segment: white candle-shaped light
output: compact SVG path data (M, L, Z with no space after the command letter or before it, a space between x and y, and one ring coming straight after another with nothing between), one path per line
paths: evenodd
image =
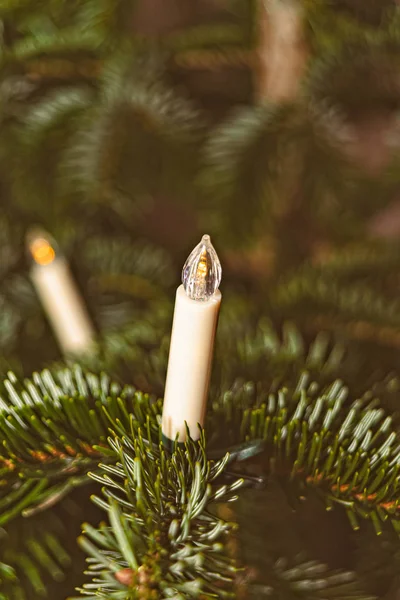
M92 346L95 334L89 317L69 269L66 260L56 252L56 247L47 234L37 231L29 233L27 240L27 245L33 260L30 273L33 283L63 352L67 354L81 354L89 350Z
M221 294L218 288L221 280L221 265L208 235L204 235L201 241L192 252L184 265L182 273L182 284L177 290L169 357L162 420L162 431L164 440L168 446L172 441L185 442L187 437L186 423L192 439L198 439L200 434L199 424L203 426L208 393L216 328L221 301Z

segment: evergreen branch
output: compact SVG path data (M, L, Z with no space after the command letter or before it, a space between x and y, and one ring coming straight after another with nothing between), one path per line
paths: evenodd
M62 165L62 157L65 150L65 146L83 115L91 103L91 92L87 89L71 88L61 89L51 93L40 102L34 105L26 114L20 125L18 133L18 157L14 158L13 173L13 182L15 197L22 198L31 211L35 208L38 215L43 202L44 189L53 204L53 210L57 212L58 204L56 200L60 198L62 189L60 181L64 175ZM45 202L45 213L41 217L44 223L49 217L49 209L50 203ZM28 178L31 184L28 192L25 188L24 183Z
M86 52L95 53L99 48L99 39L89 31L83 31L75 27L69 29L59 30L49 33L43 33L40 35L25 36L14 44L4 58L9 63L26 61L26 60L42 56L52 56L57 55L61 56L65 54L70 55L74 52Z
M250 588L250 598L277 597L283 597L287 600L295 600L299 598L306 600L324 600L328 598L335 598L335 600L376 600L376 597L363 592L355 572L339 570L331 570L324 564L314 561L303 561L299 559L293 562L286 559L279 559L267 572L262 574L262 578L269 582L263 585L254 583Z
M283 314L293 315L294 310L304 318L311 317L317 321L321 318L330 318L337 324L365 323L365 327L357 326L362 336L361 328L366 330L366 337L371 337L381 329L386 332L386 337L396 339L400 325L400 305L397 299L387 294L376 291L377 284L373 287L369 282L357 281L352 282L343 277L344 281L340 282L340 276L335 278L327 265L326 269L320 268L306 267L291 277L286 279L279 283L273 292L272 297L273 305ZM384 278L384 272L380 277Z
M127 387L123 390L104 376L86 375L77 367L72 371L68 369L56 371L53 376L49 371L34 375L33 380L21 385L12 374L4 383L4 395L1 401L0 428L2 435L2 447L0 459L2 477L7 484L0 499L3 524L22 513L41 512L58 502L77 486L87 483L87 472L97 464L100 446L105 444L107 438L110 418L119 422L133 422L133 415L137 414L138 424L148 422L149 431L158 436L157 415L160 407L159 403L151 403L148 397L135 392L132 388ZM149 415L153 415L153 422L149 421Z
M205 170L203 178L206 191L217 195L218 203L224 215L235 214L235 223L241 222L241 231L248 229L250 235L253 231L253 227L242 227L244 219L254 221L259 215L260 206L265 208L265 195L270 191L269 180L274 181L277 176L275 162L278 151L280 130L293 111L293 107L259 107L255 109L245 109L218 130L210 140L205 151ZM245 210L242 201L243 197L247 198Z
M348 0L336 0L332 2L324 0L309 0L307 4L308 33L310 42L315 51L321 53L325 50L331 50L356 41L368 43L384 43L389 39L398 38L399 33L398 22L399 17L397 9L389 10L395 6L392 0L385 0L381 3L367 2L348 2Z
M132 383L137 387L153 393L162 394L164 387L169 344L169 336L160 334L160 328L170 322L170 307L167 311L163 306L153 305L151 313L137 311L137 317L133 314L131 306L121 308L121 313L118 313L115 306L99 311L99 320L105 329L98 346L98 352L88 357L85 361L86 366L92 369L107 369L116 374L120 378ZM131 320L126 317L128 310L131 314ZM137 373L133 372L136 367Z
M337 105L350 116L358 115L360 110L367 112L371 110L389 110L398 107L400 99L400 89L397 77L399 61L400 35L395 39L389 38L388 40L371 42L362 40L358 42L353 40L339 48L335 48L315 60L308 75L306 83L308 92L318 101L326 101L330 104ZM355 86L360 94L353 94Z
M153 297L155 292L160 293L165 286L170 286L173 280L173 271L170 258L162 249L140 241L132 243L131 239L111 239L106 243L103 237L91 237L86 243L83 249L83 258L90 272L94 273L94 280L98 282L99 287L105 291L120 291L132 297L144 298Z
M214 209L210 207L215 219L215 227L231 236L237 245L238 240L262 230L265 236L265 228L284 220L294 211L311 211L314 219L316 214L327 224L334 218L336 208L346 195L349 183L349 170L338 148L338 133L340 127L335 116L322 114L320 107L282 104L275 106L268 105L242 109L233 117L219 128L210 140L205 150L204 169L201 179L205 191L213 201ZM234 215L234 219L228 220L226 215ZM290 184L287 177L288 170L291 174ZM332 129L334 120L336 124L336 130Z
M116 46L120 45L126 38L131 38L134 33L132 26L134 11L136 4L136 0L86 0L78 10L77 21L79 27L89 31L98 39L98 45L102 44L106 47L110 47L114 50Z
M392 424L392 418L386 415L384 410L366 399L356 400L344 411L344 405L348 392L340 380L318 392L313 384L300 379L298 388L293 391L282 389L276 393L258 392L258 397L254 406L254 388L251 405L249 393L243 395L243 390L237 390L229 399L231 417L229 425L234 427L234 410L243 415L237 441L264 439L266 446L266 460L272 473L280 477L280 469L291 472L290 477L300 481L300 487L313 486L320 492L329 510L336 505L344 506L353 528L358 528L358 518L370 518L379 534L385 520L391 521L396 531L400 530L400 516L397 489L400 482L399 471L400 448Z
M81 190L93 201L110 203L114 210L120 210L121 205L128 205L131 215L134 200L138 210L143 210L148 204L148 200L162 185L171 191L187 189L193 179L196 168L196 158L202 129L197 113L184 101L176 97L169 91L157 85L143 81L128 85L125 79L117 78L105 90L101 104L91 116L72 144L66 165L71 175L71 188Z
M37 518L33 520L16 520L7 531L2 530L1 539L2 543L1 556L8 564L9 568L1 578L0 589L0 598L4 597L10 600L25 600L33 595L37 597L45 597L48 580L59 581L65 580L65 573L71 566L71 556L65 547L68 530L59 515L48 513L45 518ZM64 515L70 522L71 514Z
M300 373L310 373L321 385L332 381L339 373L343 373L346 367L345 350L341 344L334 344L327 333L321 332L308 345L297 327L291 322L285 323L279 336L276 329L267 318L260 318L252 328L246 321L238 322L238 327L229 327L227 332L221 331L217 342L217 357L219 368L215 375L220 378L219 389L216 394L215 403L216 408L220 400L218 392L222 390L229 397L232 380L248 381L248 388L254 390L255 386L252 382L262 382L267 388L275 391L281 387L296 388ZM229 359L224 351L227 347L231 348ZM225 322L221 317L221 330Z
M88 526L84 527L85 537L80 541L83 548L92 558L89 573L93 579L80 593L91 598L124 598L132 594L150 598L178 598L232 598L236 570L235 561L225 554L224 541L234 525L212 515L209 507L214 502L233 500L233 495L244 483L240 479L229 485L217 486L215 481L223 472L228 460L228 455L215 463L207 460L204 434L198 443L189 440L183 449L176 447L172 455L167 454L161 445L150 446L140 430L133 438L127 430L122 438L110 439L110 445L119 462L114 466L102 465L103 474L93 478L105 486L104 491L107 501L95 498L96 504L108 511L111 527L103 526L96 530Z
M361 278L366 281L380 277L382 283L396 268L400 261L400 248L396 243L392 244L382 243L373 240L362 244L355 243L340 249L334 249L328 254L320 259L317 266L325 269L333 276L345 277L350 281Z
M63 125L65 116L75 112L79 112L88 106L90 99L90 95L88 89L61 88L55 92L51 93L40 102L34 105L27 114L24 120L24 129L27 135L27 142L33 146L37 146L38 142L50 131L58 128Z

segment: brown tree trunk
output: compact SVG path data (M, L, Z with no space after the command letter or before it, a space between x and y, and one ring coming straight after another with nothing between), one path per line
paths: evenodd
M304 36L303 13L304 9L300 0L260 0L259 19L259 34L258 57L255 80L256 95L259 100L286 101L293 99L298 93L300 83L308 57L308 52Z

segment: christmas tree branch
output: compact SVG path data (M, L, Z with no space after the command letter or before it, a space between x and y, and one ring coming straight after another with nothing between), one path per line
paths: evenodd
M375 402L361 399L355 401L345 410L348 391L339 380L316 394L316 387L304 380L294 392L282 388L277 394L261 395L257 408L251 407L245 410L238 435L240 440L264 439L266 447L266 463L272 474L281 477L283 473L300 483L300 496L308 486L315 487L321 494L329 510L336 505L344 507L354 528L358 528L358 518L369 518L379 534L382 529L382 522L388 519L397 531L400 526L397 488L399 480L398 469L400 451L391 417ZM243 403L243 397L238 390L237 396ZM236 404L233 397L231 403Z
M5 523L21 514L29 515L46 509L58 502L77 486L87 483L87 472L98 464L99 457L99 446L106 444L110 419L120 422L129 421L129 403L135 405L139 422L144 422L146 411L153 416L154 422L148 426L158 433L157 416L160 407L159 403L151 403L148 397L137 393L129 386L123 390L104 376L99 377L89 374L85 376L79 368L60 370L53 375L48 371L34 375L33 381L27 381L22 386L12 374L4 383L5 395L1 401L0 428L3 438L3 448L0 459L2 476L7 484L1 498L1 523Z
M177 598L217 597L226 598L234 597L233 589L236 570L235 563L226 553L224 543L234 525L218 518L211 507L216 502L233 500L235 492L244 484L242 479L228 485L218 485L216 481L224 471L229 455L216 462L207 460L204 434L197 444L189 440L183 449L177 447L170 455L159 445L148 445L149 433L145 427L133 437L126 431L123 437L109 440L118 461L115 466L102 465L103 475L93 475L95 480L103 484L106 501L95 497L96 504L108 511L111 528L103 525L97 530L85 525L81 546L92 557L89 572L94 582L83 587L82 594L89 597L121 598L135 590L143 597L152 598L169 597L172 593Z
M308 226L312 225L317 213L327 226L334 217L334 197L348 193L351 174L346 160L339 149L340 126L337 116L330 114L329 119L317 105L297 103L293 104L268 105L242 109L217 129L204 151L202 182L206 193L213 197L213 215L220 230L232 237L237 245L239 239L246 241L245 230L250 237L262 228L276 233L280 226L287 228L287 219L301 210L310 214ZM298 254L304 239L295 246ZM289 185L287 175L289 170L291 174ZM227 215L235 216L227 221ZM244 205L243 196L248 200ZM240 224L240 232L236 229Z

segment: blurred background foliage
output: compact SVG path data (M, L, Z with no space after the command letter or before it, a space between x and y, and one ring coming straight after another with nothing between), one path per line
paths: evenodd
M224 287L252 296L252 310L276 315L277 322L290 317L312 334L322 326L353 339L370 337L382 344L397 345L397 235L400 211L397 207L399 135L398 110L399 13L395 2L288 1L263 3L238 0L195 2L190 8L177 0L165 3L125 0L29 2L20 0L1 3L0 155L1 239L1 342L4 359L28 371L58 358L58 351L30 284L23 240L27 229L36 223L51 231L66 254L102 339L112 333L112 349L121 352L115 336L134 337L133 329L150 317L149 296L160 305L162 296L170 304L179 269L194 240L206 229L212 236L224 262Z

